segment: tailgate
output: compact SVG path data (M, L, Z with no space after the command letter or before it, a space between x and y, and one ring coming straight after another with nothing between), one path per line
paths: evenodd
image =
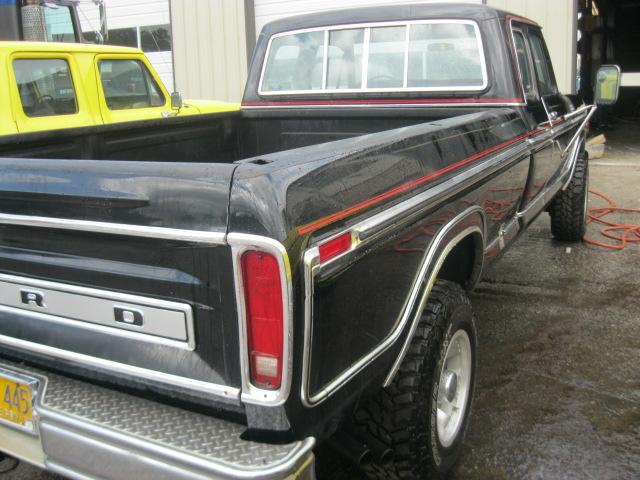
M239 403L240 373L238 350L238 324L235 303L231 252L225 241L230 183L235 166L220 164L206 164L68 160L0 159L0 332L0 355L26 359L83 375L159 390L181 397Z

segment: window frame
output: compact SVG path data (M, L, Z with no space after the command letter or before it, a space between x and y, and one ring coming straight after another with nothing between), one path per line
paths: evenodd
M23 116L31 121L38 119L49 119L53 117L71 117L80 113L80 104L77 86L75 80L71 63L69 59L65 57L52 56L50 57L28 56L14 56L10 61L13 82L17 92L18 103ZM75 111L68 113L55 113L48 115L28 115L25 109L15 68L15 63L20 61L41 61L45 62L50 61L63 61L66 65L72 89L75 106Z
M165 88L149 67L146 61L138 56L131 56L127 55L118 57L110 54L105 54L97 57L95 65L96 69L97 80L100 86L101 97L101 101L108 112L137 112L143 110L166 109L169 100ZM149 79L153 82L157 90L164 102L162 105L156 106L151 105L142 107L132 108L112 109L109 105L103 82L102 76L100 68L100 64L106 61L133 61L138 63L145 69ZM151 96L148 90L147 77L142 71L145 81L145 88L147 91L147 97L151 100Z
M488 71L483 37L477 21L465 19L427 19L423 20L376 22L371 22L317 27L280 32L271 36L263 59L257 93L262 96L312 95L366 93L441 92L472 92L477 93L485 91L489 85ZM431 24L452 24L471 25L474 29L479 56L482 75L482 85L478 86L407 87L408 77L408 60L411 26L416 25L429 25ZM277 38L304 33L319 32L324 32L324 44L322 76L322 89L274 91L263 91L263 85L264 79L273 41ZM367 88L370 34L372 28L392 26L406 26L406 33L404 55L403 87ZM364 28L362 75L361 87L353 89L326 89L328 67L328 52L329 32L354 29Z
M530 52L530 59L532 63L533 73L536 79L536 86L539 98L549 97L553 97L559 94L559 90L552 62L544 37L540 28L527 27L527 40ZM537 69L535 67L534 49L531 45L533 36L538 37L540 41L541 51L544 63L543 67L546 69L553 87L553 92L543 95L540 88L541 81L538 75Z
M528 37L528 32L526 28L522 28L519 26L514 26L512 22L510 26L514 61L517 69L520 88L522 92L524 101L527 102L530 100L540 98L538 87L538 82L532 59ZM522 68L518 60L516 43L515 38L515 34L516 32L522 35L526 53L526 57L532 82L532 91L530 95L527 95L525 88L523 79Z

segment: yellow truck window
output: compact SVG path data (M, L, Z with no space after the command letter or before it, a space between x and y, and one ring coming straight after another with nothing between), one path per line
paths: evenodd
M73 114L78 112L76 97L68 63L62 59L16 59L13 63L14 70L23 110L28 117L38 117Z
M114 110L121 110L164 106L167 101L145 65L141 61L126 59L109 59L99 61L99 70L106 102L109 109Z

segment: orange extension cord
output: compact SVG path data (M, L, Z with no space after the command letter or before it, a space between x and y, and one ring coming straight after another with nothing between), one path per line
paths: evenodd
M607 202L609 206L599 207L593 207L588 209L588 217L587 224L594 223L598 223L605 226L598 232L603 236L617 243L609 243L599 242L586 236L582 238L585 243L613 250L623 250L628 244L635 243L640 243L640 224L628 224L616 222L605 218L608 215L615 212L626 213L636 213L640 214L640 208L628 208L618 207L614 201L608 196L600 192L593 190L589 190L590 193L599 197Z

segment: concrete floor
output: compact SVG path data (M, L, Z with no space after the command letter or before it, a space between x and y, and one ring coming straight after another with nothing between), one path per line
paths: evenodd
M452 479L640 479L640 246L631 246L626 251L615 252L585 245L569 245L551 241L548 215L543 214L509 252L485 273L484 280L471 297L479 319L480 341L477 397L462 460L452 475ZM608 155L604 160L591 162L591 188L608 193L621 205L640 208L640 162L625 155ZM600 201L592 197L590 206L600 205ZM590 235L597 230L590 226Z
M544 213L505 256L485 272L484 279L471 297L479 320L480 342L477 396L463 457L451 476L453 480L510 479L639 479L640 472L640 245L621 252L613 252L581 244L575 246L551 241L548 216ZM604 159L591 163L591 187L612 195L620 205L640 207L640 161L636 152L613 148ZM59 478L21 464L18 469L4 476L6 480L48 480ZM592 199L591 206L598 205L598 200Z

